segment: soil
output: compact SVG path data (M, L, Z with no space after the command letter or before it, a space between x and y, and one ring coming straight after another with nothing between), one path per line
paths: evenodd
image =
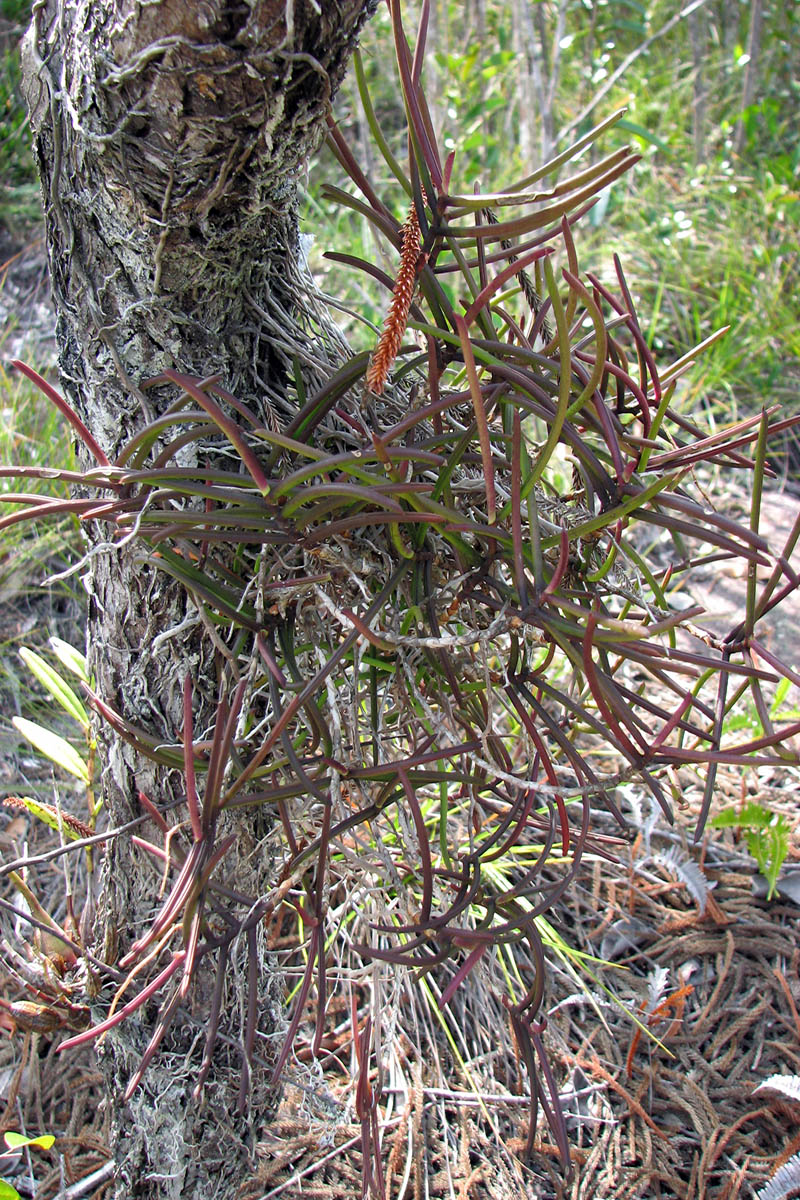
M742 610L747 581L746 570L740 562L719 562L695 569L692 574L691 597L706 609L706 615L699 621L704 627L717 634L726 635ZM788 666L800 667L800 591L796 591L762 618L759 624L759 634L767 649L778 655ZM787 538L800 513L800 497L785 491L765 490L761 508L760 529L771 542L779 543L782 535ZM748 520L749 496L740 480L730 488L727 514L738 519Z

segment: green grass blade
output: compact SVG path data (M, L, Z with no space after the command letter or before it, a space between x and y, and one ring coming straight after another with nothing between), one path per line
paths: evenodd
M76 777L88 786L90 782L90 778L87 764L71 744L58 734L24 718L14 716L12 720L13 726L37 749L54 763Z
M87 732L89 727L89 718L87 710L73 690L55 670L39 655L27 647L22 647L19 652L24 663L53 699Z

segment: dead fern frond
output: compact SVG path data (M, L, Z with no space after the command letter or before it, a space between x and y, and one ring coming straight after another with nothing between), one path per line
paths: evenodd
M379 395L383 393L390 369L396 358L406 329L415 286L421 248L421 236L419 220L415 204L412 200L407 219L402 228L401 261L389 309L381 335L366 374L366 388L373 393Z

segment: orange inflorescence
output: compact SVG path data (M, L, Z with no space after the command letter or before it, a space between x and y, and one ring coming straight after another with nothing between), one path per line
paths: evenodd
M78 838L87 838L92 837L95 831L78 818L71 814L43 802L37 801L34 807L21 798L10 796L3 799L2 804L9 808L22 810L47 821L52 827L57 829L59 821Z
M389 309L379 341L368 368L366 376L366 388L379 396L383 392L390 369L397 356L407 324L416 278L420 255L421 239L419 220L415 204L412 202L407 219L402 228L401 262Z

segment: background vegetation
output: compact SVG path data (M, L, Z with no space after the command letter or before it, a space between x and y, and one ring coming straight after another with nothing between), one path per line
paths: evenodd
M800 9L780 3L716 0L682 5L671 0L642 4L632 0L499 0L435 1L426 78L444 148L459 147L453 177L464 192L476 184L497 189L526 173L614 111L626 106L626 118L605 135L595 154L605 154L630 141L642 156L637 166L612 185L579 233L582 262L603 275L614 251L620 255L640 310L648 315L647 336L657 354L680 356L724 325L731 333L702 358L686 384L686 405L720 403L728 419L777 400L796 407L800 382L800 306L798 286L800 135L795 117L800 105ZM321 183L333 177L329 159L323 154L311 169L305 227L315 238L312 266L323 275L326 290L375 323L380 323L382 296L321 256L329 248L373 258L382 252L364 224L318 196ZM362 39L363 73L384 131L395 129L402 156L403 105L385 65L392 46L388 13L382 5ZM399 211L404 201L371 147L355 74L351 72L335 109L348 138L382 183L378 193ZM358 343L357 323L349 321L349 335ZM360 334L366 347L374 336L371 331ZM800 455L784 465L796 472Z

